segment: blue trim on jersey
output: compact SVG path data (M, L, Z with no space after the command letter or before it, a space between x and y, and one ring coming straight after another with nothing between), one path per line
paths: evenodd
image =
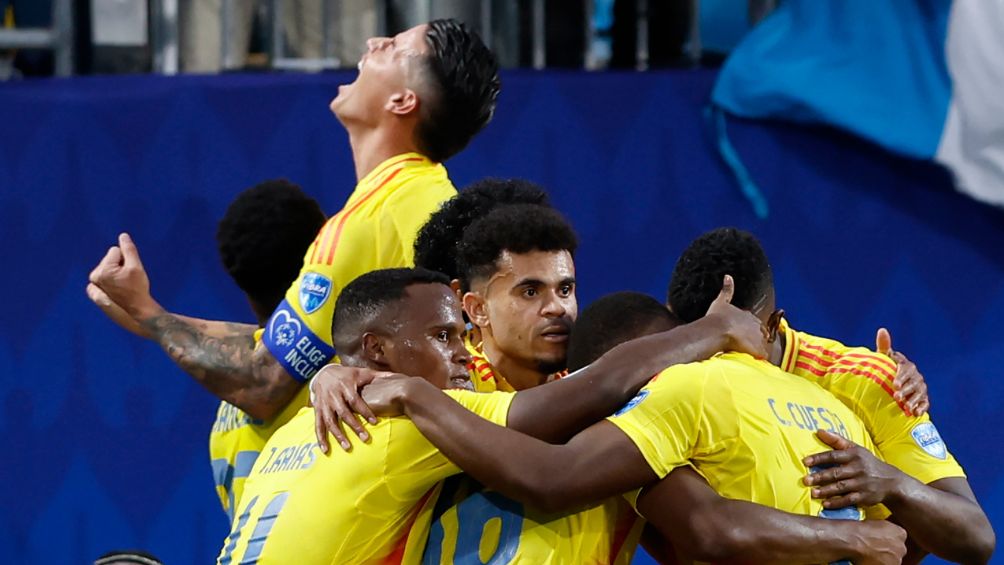
M267 349L292 378L304 383L335 356L335 349L314 334L285 298L269 320L262 338Z

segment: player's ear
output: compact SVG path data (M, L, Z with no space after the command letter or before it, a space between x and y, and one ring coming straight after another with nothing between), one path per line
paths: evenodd
M481 328L489 327L490 323L485 302L482 296L476 292L468 292L463 295L462 302L462 306L465 312L472 323Z
M365 332L362 337L362 354L365 359L377 367L383 368L389 366L388 352L386 347L388 343L380 336L370 332Z
M463 293L461 287L461 283L459 279L452 279L450 282L450 287L457 299L462 305L463 301Z
M773 343L777 338L781 321L785 313L783 309L776 309L768 318L766 326L768 333L768 342Z
M412 113L416 111L419 105L419 100L416 92L408 88L404 88L403 90L393 93L389 99L385 107L389 111L400 116L404 116Z

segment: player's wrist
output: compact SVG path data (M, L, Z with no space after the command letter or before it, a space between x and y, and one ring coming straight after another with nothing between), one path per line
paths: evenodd
M920 482L916 480L895 468L890 466L892 475L888 480L890 485L887 490L885 496L881 502L891 509L901 504L912 497L912 493L917 486L921 486Z

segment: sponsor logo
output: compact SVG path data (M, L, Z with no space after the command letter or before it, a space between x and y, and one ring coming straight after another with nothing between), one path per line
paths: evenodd
M301 322L293 317L288 310L281 309L274 314L270 324L269 334L272 342L276 345L282 347L288 347L292 345L300 334L302 329Z
M925 452L934 457L943 460L947 458L947 448L939 433L933 423L929 422L926 422L916 425L911 432L911 435L915 441Z
M642 390L633 398L629 401L619 410L613 416L620 416L631 410L640 404L649 394L650 390Z
M302 277L299 290L299 297L300 305L306 314L310 314L322 307L329 297L331 293L332 285L331 280L320 274L313 272L308 272Z

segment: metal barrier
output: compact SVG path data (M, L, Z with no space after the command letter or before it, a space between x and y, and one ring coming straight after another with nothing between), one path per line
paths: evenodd
M53 0L53 23L51 28L30 28L0 29L0 49L48 49L54 51L55 61L55 75L60 76L68 76L74 73L73 56L74 32L72 0Z

